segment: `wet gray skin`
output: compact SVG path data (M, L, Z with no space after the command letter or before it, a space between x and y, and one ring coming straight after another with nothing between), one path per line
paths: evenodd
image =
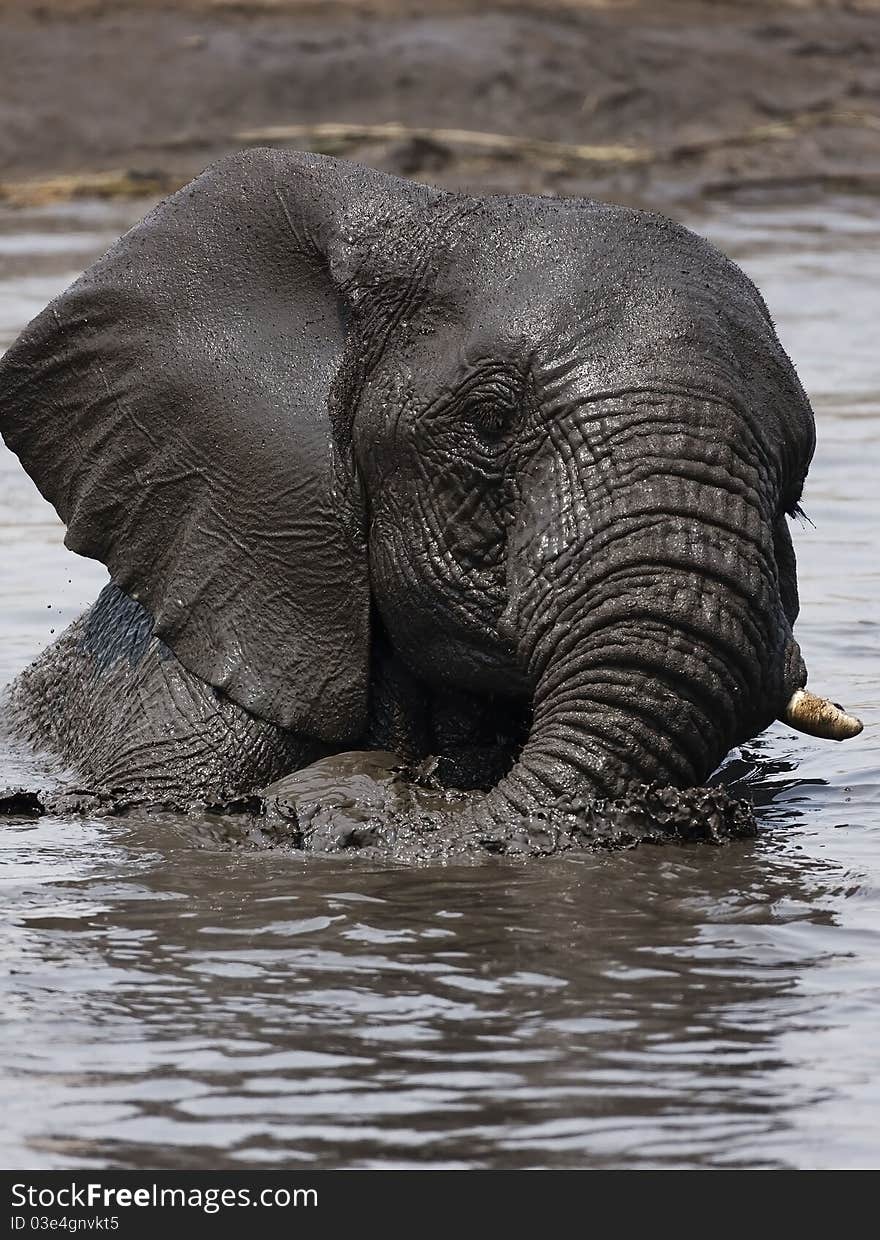
M325 755L353 749L391 749L413 768L437 754L436 787L478 788L484 795L425 809L420 799L384 814L370 845L437 857L471 849L545 852L666 835L742 836L755 830L747 813L703 784L729 751L779 717L837 740L862 727L806 687L807 670L792 628L800 606L788 520L796 515L815 441L812 410L757 290L737 266L695 234L663 217L582 199L455 195L326 157L260 149L228 157L160 205L29 326L0 362L0 432L68 526L67 546L106 563L114 579L95 604L12 688L11 713L21 732L71 765L112 810L141 799L172 806L237 802Z
M599 1167L875 1167L880 1071L875 1025L880 988L880 758L876 738L878 570L880 401L876 370L880 221L870 202L743 208L691 221L743 265L761 289L815 405L819 444L802 502L812 524L795 524L802 606L797 635L810 656L811 676L869 721L860 738L836 747L776 725L733 754L721 775L755 804L759 837L723 847L642 848L524 863L491 856L477 864L410 867L353 856L323 858L257 844L242 817L11 817L2 822L5 1026L0 1056L4 1085L3 1160L6 1167ZM0 682L13 678L93 600L107 579L103 567L64 551L61 525L10 454L0 456ZM143 210L77 203L75 208L3 215L0 224L0 348ZM1 783L47 784L28 752L7 743L0 759Z

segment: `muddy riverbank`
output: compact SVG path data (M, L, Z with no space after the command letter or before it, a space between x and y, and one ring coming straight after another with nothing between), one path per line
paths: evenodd
M277 143L335 153L448 187L578 194L657 203L766 194L798 200L827 188L875 192L880 186L880 18L877 5L712 3L516 3L489 7L474 2L280 3L90 3L83 0L0 3L0 201L24 203L78 195L155 194L174 187L226 152L246 145Z

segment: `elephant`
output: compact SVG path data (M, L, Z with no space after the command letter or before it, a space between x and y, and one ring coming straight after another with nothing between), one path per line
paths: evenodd
M814 414L757 289L738 267L699 236L663 216L584 199L456 194L319 154L260 148L226 157L162 203L32 322L0 362L0 430L67 527L67 546L106 565L112 578L96 602L12 686L10 708L21 729L91 780L190 801L242 797L286 773L347 749L385 749L415 760L435 753L450 784L482 789L475 812L490 823L644 786L699 788L732 749L776 720L838 740L858 733L860 722L806 688L807 670L792 631L799 605L789 518L796 514L815 443Z

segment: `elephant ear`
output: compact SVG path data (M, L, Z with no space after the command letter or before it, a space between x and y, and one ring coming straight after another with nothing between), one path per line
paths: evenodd
M368 685L369 593L367 560L348 471L335 469L327 399L344 354L346 314L336 271L345 269L346 219L380 217L408 183L322 157L259 150L226 159L159 206L36 319L0 363L0 426L7 443L68 526L66 544L75 552L104 561L119 586L151 614L156 632L189 670L259 717L331 742L355 739L365 724Z

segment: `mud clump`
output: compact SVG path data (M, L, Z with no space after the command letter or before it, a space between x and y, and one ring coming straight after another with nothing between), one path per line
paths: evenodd
M429 763L414 771L392 753L371 752L344 754L322 760L277 781L262 793L264 815L260 827L272 844L321 853L353 852L403 861L427 861L490 854L510 856L548 856L576 850L613 850L645 844L692 843L720 844L728 840L754 837L758 830L750 807L718 787L682 790L654 785L635 785L621 799L597 799L556 807L502 824L480 825L480 794L445 788L437 783ZM463 820L473 825L462 829L462 811L467 811Z
M635 786L619 799L588 799L495 824L480 813L481 794L444 787L436 778L437 762L430 760L415 767L387 751L356 751L328 757L283 777L254 796L226 802L177 805L128 789L92 789L69 786L40 791L18 786L0 790L0 816L19 818L54 816L165 818L188 819L194 835L232 844L285 849L318 854L350 854L408 864L484 858L489 855L516 857L552 856L575 851L617 850L657 844L717 844L756 836L757 828L751 807L716 786L682 790L654 785Z

